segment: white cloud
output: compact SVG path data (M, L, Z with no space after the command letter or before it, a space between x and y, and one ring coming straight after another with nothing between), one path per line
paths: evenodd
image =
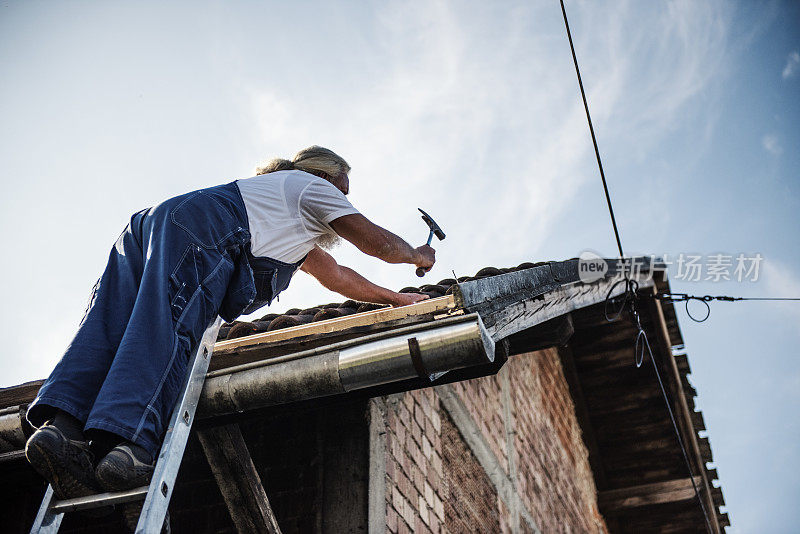
M762 137L762 145L765 150L774 156L778 156L782 154L783 149L777 136L772 134L767 134Z
M790 53L787 58L787 62L782 72L782 79L788 79L794 76L797 72L800 65L800 53L796 50Z
M364 211L409 238L421 232L413 208L419 205L457 229L440 247L451 264L467 272L487 262L512 262L536 258L581 187L597 178L589 135L559 11L548 5L521 3L510 8L477 3L465 8L435 1L423 9L411 9L406 3L388 2L360 14L374 39L358 44L360 60L342 63L341 80L359 80L346 92L330 87L322 97L300 94L278 80L269 80L269 89L253 90L253 109L272 136L259 132L259 141L268 146L286 146L322 131L354 165L352 195ZM724 65L728 15L723 4L678 2L652 8L634 2L611 5L577 4L569 15L601 148L622 145L643 159L671 129L679 126L687 104L707 88ZM598 17L606 21L603 31L594 30ZM278 101L279 120L269 120ZM335 32L347 36L356 32L345 27ZM265 84L248 79L248 88Z

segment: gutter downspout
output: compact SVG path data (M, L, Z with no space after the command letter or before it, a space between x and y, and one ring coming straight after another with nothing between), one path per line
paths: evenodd
M26 406L13 406L4 409L0 409L0 464L4 461L15 459L24 455L24 449L27 438L24 428L25 420Z

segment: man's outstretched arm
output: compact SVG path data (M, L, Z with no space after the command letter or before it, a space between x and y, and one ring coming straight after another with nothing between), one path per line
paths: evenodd
M427 299L427 295L411 293L398 293L374 284L350 268L339 265L333 257L318 247L315 247L308 255L300 269L314 277L326 288L356 301L390 304L394 306L400 306L410 304Z
M421 267L426 271L430 270L435 262L435 250L427 244L415 249L401 238L393 233L373 223L362 214L344 215L334 220L330 224L339 236L351 242L364 253L378 258L388 263L407 263Z

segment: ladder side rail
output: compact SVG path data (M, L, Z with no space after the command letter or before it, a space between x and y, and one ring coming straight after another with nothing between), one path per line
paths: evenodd
M29 534L54 534L58 532L63 518L63 512L53 512L50 508L54 498L54 492L52 486L48 485L38 512Z
M188 439L213 349L222 320L218 316L215 321L207 328L193 357L176 406L173 411L158 458L150 485L136 529L136 534L160 532L167 512L168 506Z

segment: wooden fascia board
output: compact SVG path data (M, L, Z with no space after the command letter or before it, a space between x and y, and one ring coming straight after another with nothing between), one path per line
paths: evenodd
M655 299L648 299L647 308L652 318L657 337L656 346L656 351L661 357L662 369L667 370L667 376L663 377L670 394L678 424L688 453L691 458L692 468L699 480L701 494L714 532L721 532L718 517L718 510L714 502L712 494L712 486L707 476L707 471L692 418L692 412L689 408L683 388L680 374L674 357L672 353L672 344L670 339L664 314L660 302ZM654 286L651 291L655 294L657 290Z
M621 511L645 506L690 501L695 499L694 488L690 477L678 479L598 492L598 505L602 514L610 514ZM695 483L701 484L700 477L695 477Z

